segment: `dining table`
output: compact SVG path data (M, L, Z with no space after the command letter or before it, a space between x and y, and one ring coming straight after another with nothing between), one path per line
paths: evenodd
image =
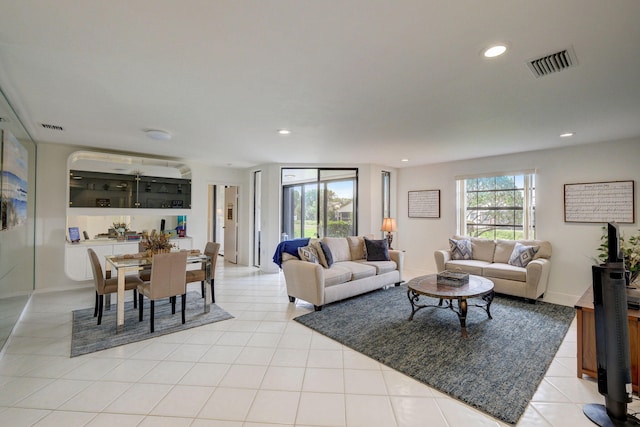
M124 306L125 298L125 276L130 273L140 271L153 265L153 256L150 256L145 252L134 254L125 254L105 255L106 260L105 267L107 277L110 277L111 271L115 270L118 279L117 298L117 312L116 333L124 332L125 316ZM214 291L211 278L211 273L212 261L211 257L197 252L190 251L187 260L188 267L195 264L200 264L200 268L205 271L205 282L203 300L204 298L204 313L209 313L211 308L211 304L214 300L213 295Z

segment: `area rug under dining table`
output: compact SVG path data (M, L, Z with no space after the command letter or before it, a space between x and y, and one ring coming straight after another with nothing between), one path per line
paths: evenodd
M186 324L181 324L181 308L180 297L177 298L176 311L175 315L171 315L171 305L168 299L156 301L155 306L154 334L149 332L149 300L145 299L144 319L141 323L138 318L138 309L133 309L133 301L125 302L125 323L123 332L116 334L116 313L115 304L111 310L104 310L101 325L97 325L97 318L93 317L94 307L73 311L71 350L71 357L79 356L85 354L164 335L216 322L233 318L233 316L215 304L211 304L209 313L204 313L202 296L197 292L189 292L187 296L186 309Z
M541 302L530 304L520 299L496 295L491 307L492 319L488 319L486 311L470 306L467 318L468 338L462 338L459 321L455 313L448 309L426 308L417 313L412 321L407 320L412 311L407 295L407 289L404 285L374 292L324 306L322 310L297 317L296 321L417 380L510 424L515 424L524 412L554 357L575 315L575 308ZM421 301L437 304L438 300L421 296Z

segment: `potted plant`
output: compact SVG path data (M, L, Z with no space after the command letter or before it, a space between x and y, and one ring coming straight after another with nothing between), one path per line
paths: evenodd
M636 283L640 278L640 229L638 234L633 235L628 238L620 237L620 248L623 254L625 266L629 275L629 284ZM603 227L603 234L601 237L601 243L598 248L599 252L598 258L602 263L606 262L608 255L608 238L605 227Z
M129 225L124 222L113 222L112 226L114 230L118 233L118 235L117 239L120 240L124 240L124 238L125 232L129 230Z

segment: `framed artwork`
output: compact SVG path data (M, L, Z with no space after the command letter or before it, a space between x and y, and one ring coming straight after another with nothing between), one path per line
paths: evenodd
M7 230L16 227L25 225L27 221L28 160L28 152L13 135L8 130L2 131L1 158L0 165L1 201L0 213L1 221L1 230Z
M408 214L409 218L440 218L440 190L423 190L419 191L408 191Z
M564 222L570 222L605 223L603 222L635 223L634 180L629 181L614 181L568 184L564 184Z

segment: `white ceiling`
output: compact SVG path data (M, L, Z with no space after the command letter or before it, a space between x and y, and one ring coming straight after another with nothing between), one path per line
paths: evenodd
M243 167L269 162L304 163L374 163L399 167L640 136L640 0L485 0L447 1L425 0L112 0L108 1L64 0L0 0L0 85L36 142L64 143L195 160L212 165ZM534 77L525 62L572 46L575 50L579 66L540 78ZM508 53L491 61L482 57L481 51L494 42L508 43ZM142 132L150 128L166 130L174 136L170 141L151 141ZM62 126L63 132L41 128L41 123ZM559 133L577 132L572 139L559 139ZM291 128L291 136L277 135L279 128Z

